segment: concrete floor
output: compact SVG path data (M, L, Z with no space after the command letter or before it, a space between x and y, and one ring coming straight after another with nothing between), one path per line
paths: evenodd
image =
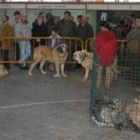
M78 70L72 72L66 71L69 77L65 78L53 78L53 72L48 71L46 75L39 74L41 73L34 69L34 76L28 76L27 71L19 71L17 67L12 67L10 71L10 75L6 77L0 78L0 140L98 140L139 140L140 135L134 132L128 131L117 131L112 128L98 127L90 121L89 109L90 99L90 79L85 83L81 83L83 73Z

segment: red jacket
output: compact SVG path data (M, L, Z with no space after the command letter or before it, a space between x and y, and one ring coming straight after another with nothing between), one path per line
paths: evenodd
M95 46L95 50L99 57L99 65L103 66L112 65L114 61L114 57L116 56L116 39L115 34L111 31L101 31L96 37Z

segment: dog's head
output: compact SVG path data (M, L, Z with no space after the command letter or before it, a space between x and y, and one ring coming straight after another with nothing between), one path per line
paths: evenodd
M63 53L68 52L68 48L66 44L64 43L60 45L59 46L57 49L57 50L59 53Z
M79 63L80 64L83 60L85 56L86 55L85 50L81 50L83 51L78 51L74 52L73 57L73 59Z
M0 76L4 76L8 75L8 72L6 68L2 65L0 65Z
M140 104L140 95L138 96L134 99L134 102Z

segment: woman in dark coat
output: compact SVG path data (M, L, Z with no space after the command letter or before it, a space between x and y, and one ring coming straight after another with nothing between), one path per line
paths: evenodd
M47 26L44 25L46 24L44 24L42 16L39 16L37 20L37 23L35 24L33 24L32 32L32 36L35 37L47 37L48 36L47 31ZM35 47L39 46L40 45L45 45L46 41L45 39L35 39L35 42L34 41L33 46L34 44L35 43Z

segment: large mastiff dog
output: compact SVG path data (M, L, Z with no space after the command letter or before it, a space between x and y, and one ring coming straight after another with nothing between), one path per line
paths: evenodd
M61 75L65 77L67 76L64 72L64 68L65 64L68 54L67 50L67 46L66 44L62 44L58 47L53 49L46 46L40 46L36 48L35 47L33 58L33 62L30 67L28 74L31 75L32 75L32 71L35 66L40 62L40 70L42 74L47 74L45 73L47 72L43 71L43 67L46 61L53 62L55 65L56 73L57 74L53 76L56 77L61 77Z
M139 131L138 128L139 123L138 120L136 121L133 115L134 114L128 115L129 104L125 109L128 108L126 109L128 110L123 112L123 107L124 109L122 102L118 99L110 99L107 97L99 94L97 95L92 108L92 121L97 125L101 127L102 126L106 126L113 127L119 130L128 129L128 130ZM135 110L133 113L135 112L136 114L136 108L132 108Z
M0 77L2 77L8 75L8 70L2 65L0 65Z
M138 96L132 99L126 103L123 107L123 112L127 114L132 121L137 127L140 131L140 95L138 95Z

